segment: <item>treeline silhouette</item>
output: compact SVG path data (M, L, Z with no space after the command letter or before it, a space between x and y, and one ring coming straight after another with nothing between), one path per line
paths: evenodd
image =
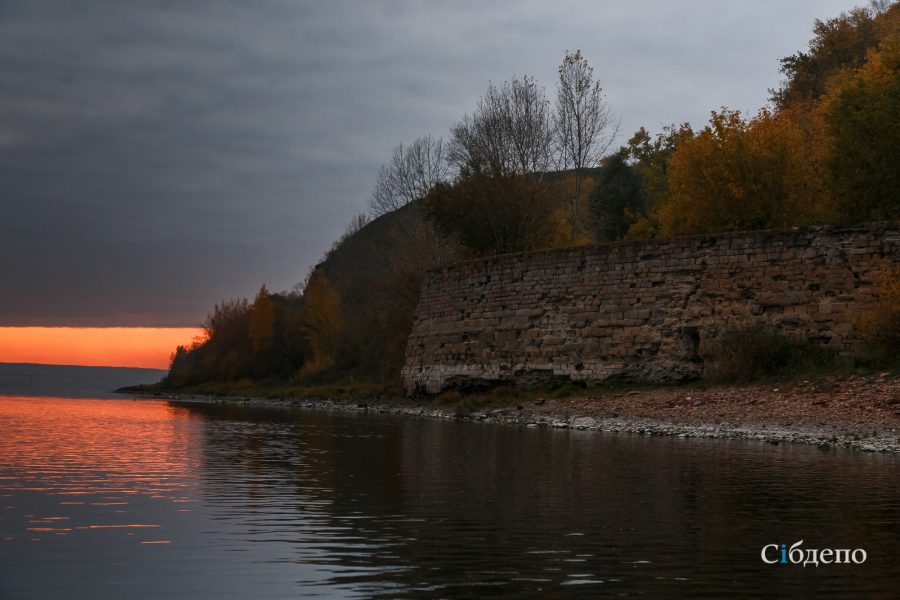
M388 383L397 382L424 272L442 263L479 256L606 241L648 239L688 234L830 224L843 225L900 218L900 4L875 2L829 20L816 21L808 48L781 60L782 85L771 93L771 105L748 117L724 107L712 113L708 124L697 131L688 124L667 126L654 135L641 127L620 149L610 149L619 129L591 67L580 52L566 53L559 70L555 102L528 76L490 86L472 112L453 125L448 141L428 135L397 148L381 170L369 202L370 213L358 215L297 292L271 294L264 286L253 300L228 300L217 305L207 318L204 338L175 352L165 386L181 387L214 381L284 381L307 383L360 381ZM900 301L895 270L884 275L885 294L872 335L900 343Z

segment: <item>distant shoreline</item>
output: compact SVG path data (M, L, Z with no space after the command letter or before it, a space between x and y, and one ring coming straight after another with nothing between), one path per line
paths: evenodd
M165 375L166 371L136 367L83 366L75 365L55 365L28 363L0 363L0 394L10 394L32 396L74 395L81 397L97 394L111 395L116 389L127 383L146 383L158 381Z
M125 393L149 394L180 404L230 405L285 410L318 410L399 415L525 426L699 438L756 440L775 444L796 443L818 446L823 449L842 448L871 452L900 453L900 377L883 373L869 376L836 377L784 384L714 387L682 387L606 392L592 397L538 398L507 405L469 410L433 399L418 400L392 397L346 399L324 398L267 398L255 396L211 396L162 390L150 391L131 390Z

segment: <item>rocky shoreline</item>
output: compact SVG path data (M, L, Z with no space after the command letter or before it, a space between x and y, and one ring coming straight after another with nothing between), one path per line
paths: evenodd
M742 439L778 443L802 443L826 448L844 448L870 452L900 452L900 378L883 373L864 377L827 378L822 380L798 382L783 386L763 385L712 388L686 387L610 392L599 395L562 398L540 398L507 406L470 410L436 401L393 398L356 400L321 398L305 399L191 395L164 392L161 396L176 403L228 404L277 409L322 410L401 415L525 426L700 438Z

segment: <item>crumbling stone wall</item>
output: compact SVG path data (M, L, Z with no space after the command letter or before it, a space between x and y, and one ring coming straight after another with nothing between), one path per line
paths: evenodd
M408 392L436 393L447 388L494 382L534 383L545 380L568 380L596 383L618 380L663 382L688 379L702 374L701 347L725 330L764 322L787 334L799 334L844 353L861 344L848 316L873 301L880 268L885 261L900 262L900 228L896 224L863 228L772 231L695 236L663 241L612 244L500 256L451 265L431 271L426 277L407 349L403 376Z

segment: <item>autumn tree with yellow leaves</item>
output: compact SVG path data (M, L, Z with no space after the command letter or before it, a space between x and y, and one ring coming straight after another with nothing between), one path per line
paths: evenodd
M333 287L323 268L317 268L310 274L303 293L304 302L302 316L305 337L311 353L301 369L301 376L312 376L320 374L334 367L338 358L346 329L342 314L342 305L340 295Z
M249 336L253 350L257 355L263 355L272 351L274 346L276 312L274 302L265 285L263 285L258 292L250 309L249 318Z
M840 220L844 222L856 222L868 220L888 220L900 218L900 35L884 40L877 50L870 50L866 64L858 69L837 76L822 103L831 143L828 161Z
M855 326L865 339L871 343L875 349L890 353L890 358L896 360L896 349L900 343L900 268L886 263L881 270L879 279L876 286L877 298L873 305L859 313L852 316L852 320Z
M668 166L668 198L659 211L660 231L663 236L810 225L820 221L828 208L820 203L824 196L823 185L801 130L792 121L765 110L749 120L743 119L738 111L723 110L712 114L709 124L696 134L687 125L681 129Z

